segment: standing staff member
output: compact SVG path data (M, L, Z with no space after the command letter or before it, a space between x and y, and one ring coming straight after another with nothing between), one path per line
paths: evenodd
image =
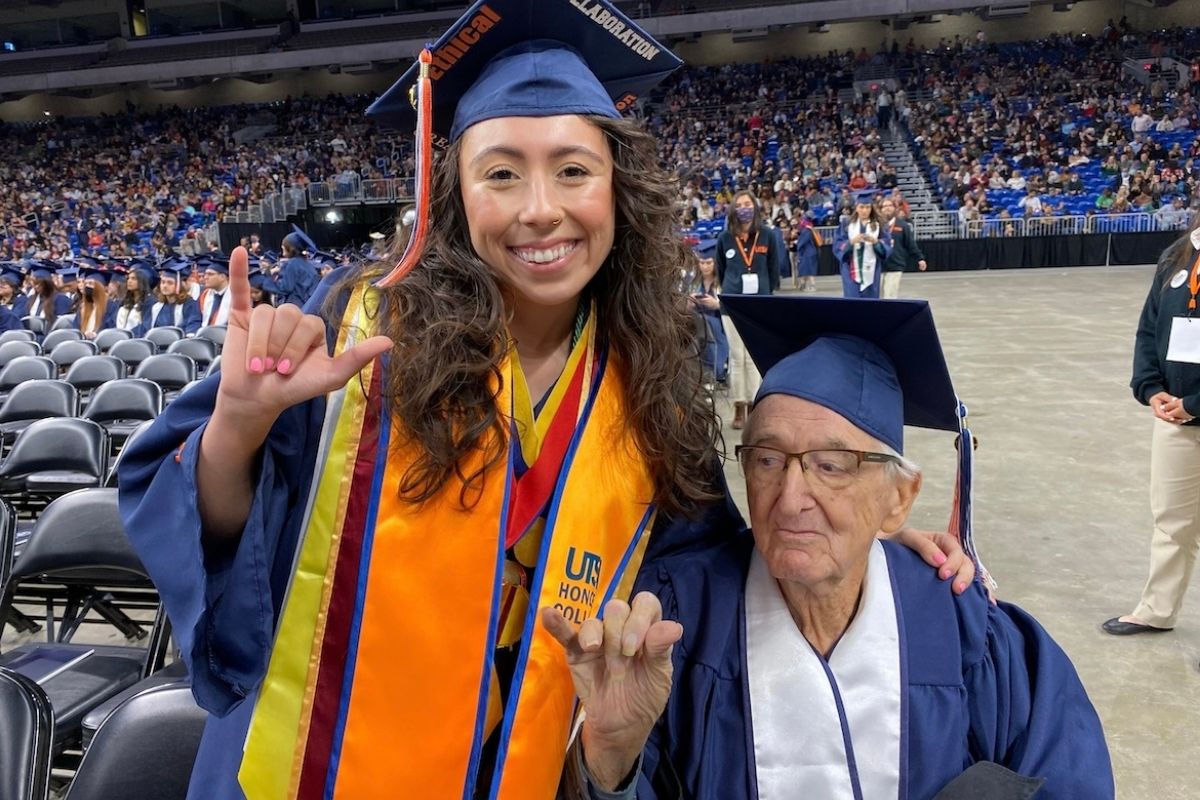
M861 192L857 194L855 216L838 230L834 238L833 251L840 264L845 298L878 298L880 289L880 269L890 253L891 247L891 238L876 210L871 192Z
M881 202L880 207L885 229L890 233L892 240L892 249L883 265L882 299L894 299L899 297L899 289L903 273L914 265L922 272L927 269L927 262L917 240L912 224L906 219L897 215L897 209L894 200L888 197Z
M717 238L716 265L722 294L769 295L779 286L780 246L776 233L761 222L757 200L750 191L740 191L734 197L727 216L726 227ZM729 385L735 413L731 428L741 429L744 425L752 397L757 393L761 378L752 360L748 357L740 336L728 319L723 318L729 349Z
M1103 629L1114 636L1169 631L1175 626L1195 564L1200 535L1200 426L1195 419L1200 412L1200 240L1200 213L1190 222L1191 233L1178 238L1161 256L1137 329L1131 387L1138 401L1148 406L1154 417L1150 471L1151 510L1154 518L1148 579L1133 613L1105 621Z

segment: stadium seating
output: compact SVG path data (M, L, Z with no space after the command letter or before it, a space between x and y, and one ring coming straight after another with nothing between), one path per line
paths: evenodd
M23 356L39 356L43 350L35 341L13 339L0 343L0 370L14 359ZM7 333L16 333L16 331L11 331Z
M128 439L143 422L155 419L163 409L165 393L160 385L148 379L134 377L109 381L101 385L95 390L83 415L85 419L101 424L108 432L114 449L120 451Z
M144 360L157 353L157 346L152 342L143 338L133 338L115 342L110 348L108 354L118 358L124 362L130 370L134 370Z
M124 362L114 356L97 354L83 357L71 364L64 379L82 393L88 393L109 381L124 378L129 370Z
M18 434L27 429L36 420L57 417L73 417L78 414L80 404L78 390L69 382L57 380L35 380L22 383L15 387L0 407L0 442L6 447L11 444Z
M166 351L167 347L174 342L183 339L185 334L182 328L171 326L161 326L150 329L146 334L145 338L156 346L157 352L161 353Z
M111 328L100 331L96 336L95 342L100 353L108 353L113 344L117 342L133 338L133 333L128 330L117 328Z

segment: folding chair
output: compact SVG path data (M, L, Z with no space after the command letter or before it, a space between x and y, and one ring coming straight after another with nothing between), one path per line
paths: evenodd
M31 518L53 498L81 488L98 487L105 476L109 449L108 434L102 426L91 420L75 418L50 418L35 421L17 436L12 448L0 464L0 494L8 498L20 512Z
M47 333L42 343L43 352L48 355L52 353L56 347L65 342L78 341L83 340L83 336L81 332L73 328L56 328Z
M63 800L141 800L148 797L158 800L184 800L207 716L196 704L187 683L172 682L140 691L118 706L97 731Z
M190 357L196 362L198 374L205 374L211 364L217 357L219 350L218 344L209 339L196 337L181 339L170 344L167 349L168 354L180 354Z
M94 342L84 340L60 341L48 355L61 372L65 373L70 366L80 359L97 354L98 349Z
M110 346L108 354L121 359L130 370L135 369L145 359L157 353L157 348L155 344L147 339L134 338L117 342Z
M133 338L133 333L128 330L116 328L110 328L98 332L94 340L100 353L108 353L109 350L115 343Z
M168 403L191 382L197 378L196 362L188 356L178 353L165 353L151 356L139 364L133 377L146 379L157 383L164 391Z
M16 358L24 356L36 356L41 355L41 348L35 341L15 339L0 343L0 369ZM5 333L20 333L17 331L8 331Z
M12 443L16 436L36 420L55 417L73 417L79 413L79 398L77 389L68 382L57 380L34 380L16 385L0 408L0 445L7 447Z
M0 741L0 797L10 800L44 800L48 799L51 758L51 743L54 726L53 710L44 692L34 681L18 673L0 667L0 727L3 731Z
M44 608L46 642L28 643L0 654L0 667L51 651L83 658L43 680L42 685L54 709L56 720L53 751L56 756L81 743L82 718L98 705L161 668L167 651L167 623L154 587L125 535L114 489L88 489L64 495L49 505L38 520L26 546L0 591L0 621L13 606ZM147 647L81 644L71 641L82 624L108 624L120 630L129 640L145 639ZM151 614L153 622L133 620L128 613ZM88 618L95 613L101 621Z
M110 381L97 388L83 414L83 418L100 424L108 431L113 449L120 451L133 432L145 421L154 419L161 413L164 403L164 393L162 388L152 381L141 378L125 378L115 381Z
M124 362L112 355L88 355L71 364L64 379L78 390L82 395L95 389L107 382L124 378L127 373L127 368Z
M164 352L169 345L173 342L184 338L185 334L182 328L174 326L163 326L150 329L146 334L145 338L154 344L159 353Z

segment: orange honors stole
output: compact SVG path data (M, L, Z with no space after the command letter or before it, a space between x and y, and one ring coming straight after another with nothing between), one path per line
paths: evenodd
M328 798L354 800L376 797L472 798L479 789L503 800L553 798L558 784L577 703L563 651L536 619L542 606L556 606L576 622L597 615L608 598L627 598L642 559L653 516L651 477L625 423L622 378L600 345L592 374L593 387L582 407L550 500L513 680L500 724L495 770L490 788L476 785L496 685L493 672L517 437L507 435L508 461L488 474L470 509L460 507L461 482L454 480L433 499L417 506L400 500L396 486L419 452L380 410L381 380L386 364L379 359L330 397L301 544L245 746L239 781L249 800ZM339 351L369 335L375 324L364 308L374 300L360 288L352 295L337 346ZM505 362L496 398L511 419L513 364ZM483 460L483 448L465 463L462 474L471 474Z

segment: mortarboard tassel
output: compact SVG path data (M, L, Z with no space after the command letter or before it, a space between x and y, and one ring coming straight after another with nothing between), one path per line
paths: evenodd
M966 405L959 401L957 412L959 431L955 446L957 451L957 472L952 513L949 525L950 533L958 539L964 551L976 566L977 576L987 587L995 589L995 582L980 560L976 550L973 534L973 467L974 451L977 444L967 424L968 413Z
M379 288L385 288L396 284L415 267L423 252L428 231L432 153L432 82L430 76L431 52L428 46L419 54L420 71L415 90L415 105L417 109L417 119L415 139L416 163L415 207L416 215L412 231L400 260L392 270L374 285Z

